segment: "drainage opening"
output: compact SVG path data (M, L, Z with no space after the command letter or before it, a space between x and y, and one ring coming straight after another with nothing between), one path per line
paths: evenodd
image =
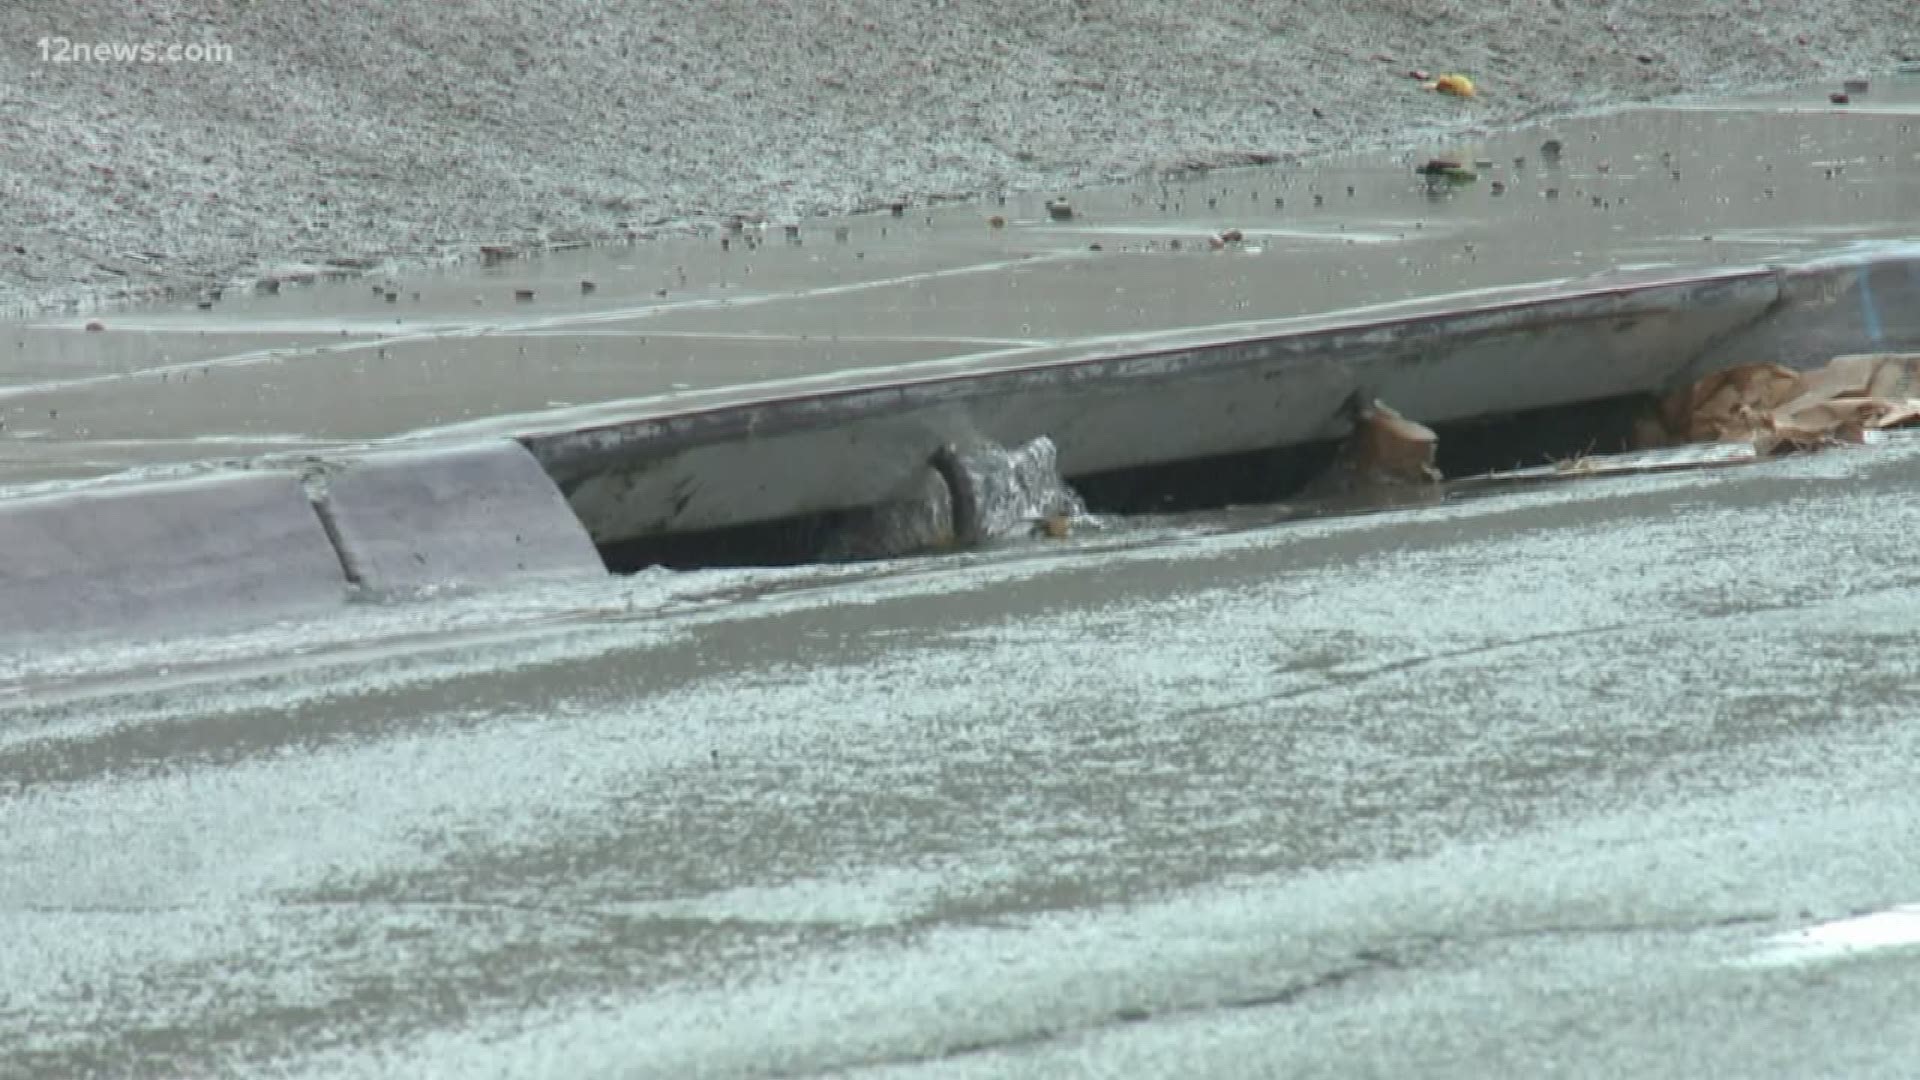
M1302 490L1331 465L1340 444L1335 440L1293 446L1227 454L1121 469L1069 478L1069 482L1081 494L1091 512L1102 515L1123 515L1185 513L1284 501Z
M1066 482L1090 513L1110 520L1136 515L1186 514L1305 499L1338 459L1342 443L1323 442L1198 458L1067 477ZM1632 395L1432 427L1437 440L1434 462L1445 479L1454 480L1632 449L1635 423L1655 401L1647 395ZM799 566L813 563L854 561L836 541L847 529L869 527L871 511L839 511L803 515L738 526L641 538L601 545L601 554L611 572L630 573L655 567L679 570ZM993 479L1003 484L1011 473ZM1049 442L1045 460L1052 461Z
M786 567L817 563L826 541L849 515L834 512L807 514L735 526L638 538L599 545L600 553L610 572L632 573L656 567L678 570L733 568Z
M1628 395L1495 417L1433 426L1438 437L1436 464L1447 479L1463 479L1503 470L1537 467L1592 454L1611 454L1633 450L1635 421L1655 407L1656 399L1647 395Z
M1068 478L1093 513L1107 515L1187 513L1287 501L1301 497L1333 464L1342 444L1336 440L1170 462ZM1655 405L1654 397L1631 395L1433 426L1438 437L1435 464L1446 479L1462 479L1499 471L1545 465L1590 454L1617 453L1632 449L1635 421Z

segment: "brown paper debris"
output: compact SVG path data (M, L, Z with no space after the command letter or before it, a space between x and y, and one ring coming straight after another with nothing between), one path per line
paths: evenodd
M1920 353L1843 355L1816 369L1800 373L1776 364L1743 365L1715 372L1669 397L1653 416L1643 417L1636 427L1636 444L1646 447L1708 442L1750 442L1762 454L1865 441L1865 432L1920 423Z
M1353 413L1353 427L1339 449L1331 466L1310 486L1308 494L1315 496L1357 493L1385 488L1433 485L1443 478L1436 466L1437 434L1423 424L1410 420L1379 401L1358 402Z

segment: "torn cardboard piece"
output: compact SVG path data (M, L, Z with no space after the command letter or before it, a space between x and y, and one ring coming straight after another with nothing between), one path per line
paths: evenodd
M1636 443L1642 448L1713 442L1750 442L1760 455L1866 441L1864 432L1920 424L1920 352L1841 355L1820 368L1800 373L1776 364L1744 365L1715 372L1670 397L1636 429Z
M1443 477L1435 465L1437 435L1430 427L1408 419L1377 400L1367 399L1353 402L1353 426L1327 470L1311 484L1305 494L1310 497L1356 494L1384 489L1436 485Z

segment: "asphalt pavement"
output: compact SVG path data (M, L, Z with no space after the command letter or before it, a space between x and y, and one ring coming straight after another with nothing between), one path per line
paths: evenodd
M1296 519L1283 507L1116 521L964 555L840 567L664 573L428 596L234 633L82 642L0 654L0 1077L765 1077L769 1076L1910 1077L1920 1050L1920 748L1915 726L1920 442L1895 442L1711 471L1556 481L1359 516ZM1461 295L1663 268L1710 269L1913 233L1913 87L1910 83L1845 108L1779 113L1780 102L1568 120L1558 161L1540 160L1538 130L1433 148L1490 165L1469 185L1431 189L1400 159L1371 158L1293 172L1204 176L1075 196L1076 216L1056 222L1038 200L812 224L799 237L569 253L399 282L296 285L199 308L8 326L0 395L0 483L57 485L114 471L449 431L569 422L584 410L658 408L933 364L971 365L1377 305L1459 304ZM1247 236L1215 252L1205 236L1231 225Z
M1275 523L1273 509L1129 522L962 557L836 568L667 574L360 608L349 616L223 637L99 645L0 662L0 1077L1394 1076L1897 1077L1920 1061L1920 935L1900 915L1816 929L1915 900L1920 889L1920 731L1915 725L1920 447L1902 442L1706 472L1577 481L1361 516Z

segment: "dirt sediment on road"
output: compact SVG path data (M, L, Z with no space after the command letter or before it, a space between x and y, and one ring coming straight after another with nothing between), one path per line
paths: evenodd
M1175 166L1235 164L1383 145L1618 103L1884 71L1920 45L1909 1L1630 0L1604 5L1556 0L1373 0L1309 14L1308 5L1075 0L1038 10L1013 0L934 4L670 0L625 13L593 0L406 0L346 7L239 0L15 0L0 12L0 179L0 312L166 296L273 272L289 264L365 266L476 255L480 245L642 237L739 214L780 218L1000 190L1058 190ZM80 61L68 44L224 45L226 58L196 62ZM1478 93L1468 100L1424 90L1413 74L1467 73Z

